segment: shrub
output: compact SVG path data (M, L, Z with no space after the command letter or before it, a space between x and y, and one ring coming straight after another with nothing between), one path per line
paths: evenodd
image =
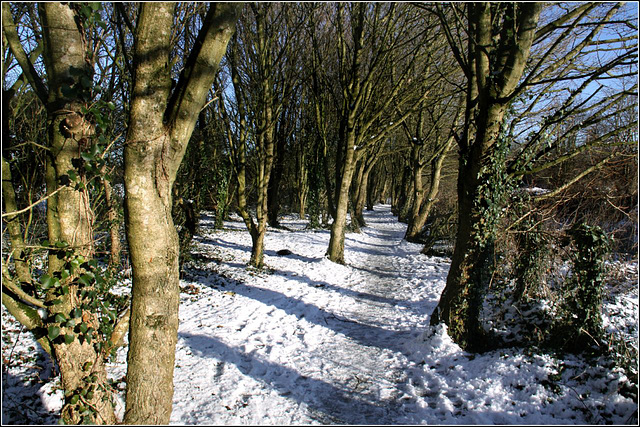
M602 306L605 270L604 262L610 248L610 242L606 235L600 227L583 224L575 224L566 234L574 250L570 251L570 258L572 265L571 275L567 277L561 289L562 294L561 301L550 339L550 344L554 347L573 352L578 352L588 349L597 349L602 343Z

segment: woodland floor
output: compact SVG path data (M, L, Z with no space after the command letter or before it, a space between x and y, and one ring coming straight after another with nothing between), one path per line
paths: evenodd
M637 404L623 392L630 387L627 377L605 357L591 362L577 356L544 354L519 347L477 355L464 352L449 338L444 327L429 327L429 315L434 310L445 283L450 260L419 254L421 246L402 240L406 225L398 223L386 204L366 213L367 225L360 234L346 234L345 265L337 265L324 258L330 232L306 229L306 222L287 216L282 222L286 229L269 229L265 243L267 268L258 270L247 267L252 242L241 220L226 221L224 230L213 230L213 218L204 214L182 282L179 337L176 353L175 388L172 424L230 425L249 424L637 424ZM62 396L50 364L39 354L33 341L3 309L3 423L56 423ZM637 348L638 322L637 263L620 264L621 285L607 298L605 324ZM116 396L120 415L126 368L126 346L109 367L110 375L121 387ZM291 255L280 256L275 252L289 248ZM126 280L121 291L128 292Z

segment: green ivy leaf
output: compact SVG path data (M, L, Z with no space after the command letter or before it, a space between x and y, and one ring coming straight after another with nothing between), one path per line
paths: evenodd
M78 329L81 333L86 334L88 329L88 325L84 322L83 322L78 325Z
M52 277L47 274L45 274L40 277L40 282L42 286L43 289L48 289L52 286L55 281Z
M104 278L99 274L96 274L95 276L95 280L98 285L104 285L106 282Z
M80 11L87 19L91 17L93 13L93 11L91 7L87 6L83 6Z
M90 151L91 155L95 158L97 158L102 151L102 149L100 145L98 144L93 144L91 147Z
M81 262L76 258L76 259L71 260L69 263L70 267L71 267L70 270L72 273L80 267Z
M56 326L49 326L48 329L48 338L52 340L58 337L60 333L60 327Z
M75 338L75 336L70 334L65 334L64 336L64 340L65 344L69 344L73 342Z

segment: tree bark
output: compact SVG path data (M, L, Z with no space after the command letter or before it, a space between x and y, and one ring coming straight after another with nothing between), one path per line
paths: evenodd
M51 149L46 171L47 193L50 194L59 189L60 182L70 171L76 169L75 161L79 158L84 145L79 142L90 138L93 133L92 125L81 116L82 102L73 96L67 96L64 90L77 85L79 80L78 72L91 73L86 67L83 35L77 25L75 12L68 6L58 3L44 3L39 6L43 29L44 59L48 80L48 92L37 75L31 75L30 80L41 99L46 99L48 118L48 135ZM87 384L86 379L88 375L96 376L94 395L90 398L85 396L84 401L95 410L86 417L79 413L79 407L67 401L62 410L62 418L69 423L89 422L111 424L115 422L115 415L110 396L106 390L107 380L103 357L91 344L76 338L69 344L56 340L52 341L53 350L61 375L61 383L66 393L75 394ZM91 209L87 190L77 190L71 186L59 190L57 194L47 200L47 218L51 245L63 242L77 254L89 259L94 252L93 231L93 213ZM52 290L47 292L46 301L58 299L62 302L56 305L49 305L49 319L58 313L67 314L73 309L78 307L77 287L72 285L68 294L57 297ZM64 262L51 253L48 274L53 275L62 268ZM60 335L73 334L69 327L61 327ZM87 362L92 362L90 370L85 369Z
M357 159L355 147L355 135L351 133L347 136L346 145L346 149L343 164L344 168L339 187L339 191L337 195L336 216L332 225L331 230L329 245L327 252L328 258L332 261L337 263L344 264L344 246L346 219L349 202L349 191Z
M359 226L362 227L366 226L366 221L365 223L363 212L368 199L369 183L369 178L372 171L379 159L380 151L380 147L377 147L377 150L362 159L362 167L361 165L362 172L359 171L356 183L357 186L353 203L354 216L357 221Z
M310 172L307 167L307 158L306 147L302 146L297 150L296 157L296 199L298 206L298 212L300 219L305 219L306 215L306 207L309 190L308 176Z
M414 171L414 200L405 237L406 241L416 241L423 228L436 201L439 190L443 164L448 152L454 141L454 137L450 137L444 147L441 153L437 153L431 160L430 165L431 170L429 187L425 195L422 186L422 168L418 168L418 172ZM418 193L417 188L421 189Z
M414 183L412 179L412 168L404 161L402 168L402 178L398 181L396 186L397 208L398 221L406 223L408 220L410 209L412 205L414 194Z
M118 220L117 205L113 197L113 190L110 182L107 179L103 180L103 184L105 195L105 201L108 210L107 217L109 224L110 248L110 258L109 267L114 270L118 269L120 265L121 248L120 235L120 225Z
M13 259L17 278L23 287L28 287L32 280L29 264L24 251L25 247L19 215L7 216L6 221L10 239ZM5 206L5 212L9 213L18 211L9 163L3 155L2 162L2 193Z
M279 192L280 194L280 187L284 171L285 150L286 144L286 137L280 133L278 133L278 141L275 147L275 160L273 164L273 168L267 191L268 217L268 224L273 227L279 227L280 225L278 220L280 205Z
M172 186L200 111L204 105L220 61L235 27L236 6L228 4L211 4L200 31L173 93L169 99L171 85L169 58L175 3L143 3L139 18L135 48L135 78L125 150L126 227L133 272L132 298L130 322L125 424L168 424L172 409L174 361L177 338L179 297L178 238L172 219Z
M487 218L482 217L481 207L484 202L479 187L487 182L488 175L480 172L488 165L494 156L504 117L517 84L522 75L532 44L541 7L540 3L527 3L505 6L505 13L517 30L498 46L493 45L492 35L501 28L493 28L492 5L488 3L478 4L468 3L467 7L469 24L468 64L461 63L467 77L467 92L464 130L459 140L460 152L458 186L458 228L454 252L446 286L439 302L431 317L431 324L442 322L447 323L449 335L463 348L470 351L481 351L489 348L491 344L485 335L479 317L483 294L488 283L486 273L492 260L491 236L487 237Z

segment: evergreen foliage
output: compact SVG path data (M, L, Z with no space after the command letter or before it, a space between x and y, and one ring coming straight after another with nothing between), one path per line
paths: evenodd
M602 315L602 308L605 266L604 262L609 252L610 244L609 240L600 227L580 223L573 226L566 232L574 250L570 251L570 258L572 265L571 274L564 282L562 289L562 299L551 337L551 344L570 351L583 351L590 348L597 349L603 344Z

